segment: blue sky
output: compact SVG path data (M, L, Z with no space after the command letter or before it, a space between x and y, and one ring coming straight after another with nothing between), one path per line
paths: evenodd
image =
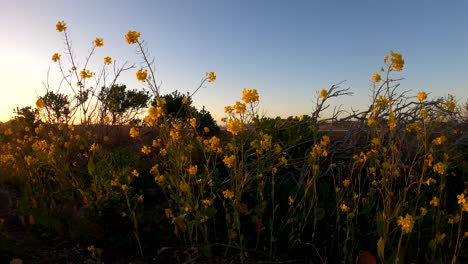
M97 71L102 65L102 58L108 55L119 62L129 61L139 66L141 60L135 53L135 48L125 42L124 35L129 30L139 30L151 54L155 57L158 82L162 82L162 94L169 93L176 89L184 93L194 91L206 71L215 71L218 78L216 82L199 91L193 101L199 109L204 105L218 121L223 115L224 107L240 99L243 88L257 88L260 94L261 108L268 116L292 116L311 113L316 92L344 80L344 87L349 87L356 95L332 101L332 105L343 105L343 109L363 109L368 105L371 86L371 75L380 69L384 55L391 50L402 53L406 62L404 71L396 76L406 78L401 84L401 90L412 90L415 95L420 89L430 93L432 97L446 96L448 92L464 103L468 95L468 30L468 1L291 1L224 1L220 0L180 1L173 0L157 1L10 1L0 0L0 33L2 37L0 44L0 72L2 95L0 99L0 121L6 121L13 116L12 108L33 105L37 96L44 93L43 83L47 78L46 71L50 68L49 82L52 90L56 88L60 79L56 66L51 60L51 55L56 52L64 53L62 37L55 29L56 21L66 21L73 43L73 47L82 65L95 37L103 37L105 46L97 51L93 58L91 70ZM135 80L134 70L123 75L119 82L138 89L144 87Z

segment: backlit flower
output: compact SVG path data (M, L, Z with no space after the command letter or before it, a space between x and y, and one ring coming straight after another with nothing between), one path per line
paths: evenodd
M421 92L418 92L417 96L417 100L419 101L423 101L427 98L427 94L425 92L419 91Z
M391 59L391 64L394 69L398 72L399 72L403 69L405 61L403 60L402 55L402 54L391 51L390 54L392 58Z
M135 138L139 136L140 132L138 128L132 127L129 132L130 137Z
M214 72L207 72L206 75L208 79L209 82L214 82L216 80L216 76Z
M381 81L381 76L379 74L375 73L372 75L372 80L376 82L377 83Z
M94 75L93 74L89 69L83 69L80 73L81 78L84 79L90 78Z
M44 99L40 98L36 101L36 106L38 109L42 109L44 106L45 105L43 100Z
M326 99L328 96L328 91L326 89L322 89L320 92L320 94L319 94L322 99Z
M236 113L244 113L246 110L246 104L242 103L238 101L237 101L235 105L234 106L235 111L236 109Z
M246 103L254 103L259 101L259 97L258 93L256 89L248 89L244 88L242 96L242 100Z
M138 42L138 39L140 36L141 35L140 32L134 31L128 31L126 35L125 36L126 40L128 44L133 44Z
M67 26L66 28L66 23L63 21L58 21L56 25L56 29L58 32L62 32L66 30Z
M111 57L107 56L105 57L104 58L104 62L107 66L108 65L112 64L112 60Z
M140 81L145 81L147 78L147 70L145 69L139 69L136 74L136 78Z
M104 41L103 38L95 38L95 41L94 39L93 44L97 47L102 47L104 45Z
M230 120L227 126L227 131L234 135L238 135L243 129L243 125L241 121L237 120Z
M52 60L55 62L59 61L61 56L59 53L54 53L52 57Z

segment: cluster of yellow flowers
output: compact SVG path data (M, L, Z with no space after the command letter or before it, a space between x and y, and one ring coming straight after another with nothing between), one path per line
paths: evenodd
M243 132L243 123L239 120L230 120L228 123L227 127L227 131L234 135L238 135L242 130Z
M67 26L66 28L66 23L63 21L58 21L56 25L56 29L58 32L62 32L66 30Z
M326 89L322 89L319 94L319 96L323 99L327 99L328 97L328 91Z
M103 38L95 38L95 40L93 42L94 46L98 47L102 47L104 46L104 42Z
M216 76L214 72L207 72L206 75L208 79L209 82L214 82L216 80Z
M458 201L457 203L461 206L463 211L468 212L468 198L466 197L465 196L463 192L462 194L458 195L457 196Z
M80 72L80 76L84 81L84 79L91 78L93 77L93 73L88 69L84 69Z
M140 32L129 30L125 36L126 40L128 44L133 44L138 43L139 40L138 40L141 35Z
M54 53L52 56L52 61L56 62L60 60L61 55L58 53Z
M378 73L374 73L372 76L372 80L377 83L379 83L381 81L381 77Z
M147 70L145 69L140 69L136 72L136 76L137 80L141 81L143 81L141 82L146 81L148 74L147 75Z
M105 58L104 56L104 64L108 65L112 64L112 60L110 56L106 56Z
M395 70L398 72L402 71L405 62L403 58L402 59L402 54L393 52L394 51L390 51L391 59L391 66L390 70ZM385 64L386 63L388 59L388 55L385 55L384 60Z
M418 92L417 96L417 100L421 102L427 99L427 94L425 92L421 91L419 92Z
M244 88L242 95L242 100L246 103L254 103L259 101L259 97L258 93L256 89L250 89Z
M404 219L402 216L399 216L397 223L401 228L403 233L406 234L410 233L412 231L414 224L414 220L412 216L408 214L407 213Z
M231 155L229 156L225 156L225 159L224 157L223 161L228 168L232 168L236 160L236 156L235 155Z

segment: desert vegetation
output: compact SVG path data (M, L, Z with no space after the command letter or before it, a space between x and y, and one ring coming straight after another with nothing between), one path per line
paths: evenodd
M193 93L185 95L177 91L162 96L155 74L155 66L140 32L130 31L124 36L130 47L135 48L143 66L139 68L129 63L118 65L107 55L95 73L88 61L104 44L103 38L96 38L84 62L75 57L66 23L60 20L55 26L65 43L64 54L55 53L52 57L63 77L57 89L45 84L45 92L37 98L36 105L16 109L14 120L2 125L0 136L0 183L4 194L1 198L0 246L0 257L7 262L14 257L29 258L18 243L15 248L13 226L41 241L64 241L81 247L75 251L87 258L85 263L122 262L138 259L144 262L185 263L354 263L462 263L468 260L468 228L467 147L466 106L459 105L454 95L433 99L423 91L402 91L399 86L405 63L402 54L390 50L372 76L371 103L366 109L349 112L339 110L325 117L324 111L331 107L329 100L353 94L342 82L316 92L314 109L311 113L286 119L263 117L259 108L261 96L256 89L243 88L240 99L225 107L224 129L220 130L208 111L196 109L192 104L198 91L216 82L217 76L209 70ZM130 90L118 80L124 71L134 71L137 79L145 86L144 90ZM73 262L72 256L56 257L59 262ZM322 128L329 125L341 128L339 133Z

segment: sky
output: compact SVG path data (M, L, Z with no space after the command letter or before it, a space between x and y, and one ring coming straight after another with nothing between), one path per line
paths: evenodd
M6 122L14 115L13 109L17 107L33 106L37 98L45 93L44 83L48 82L51 90L57 90L61 78L57 66L51 59L52 53L61 52L63 62L67 64L63 36L55 30L56 21L66 21L78 62L82 66L96 36L104 38L104 47L97 49L90 62L90 70L97 72L101 69L104 56L110 56L120 65L127 61L140 67L143 61L135 52L135 47L127 44L124 37L128 30L135 30L139 32L156 64L156 77L161 86L161 94L168 94L175 90L185 93L194 91L207 71L215 71L217 81L198 91L193 100L198 110L204 106L218 121L224 116L224 106L233 104L240 99L243 88L257 89L260 94L260 111L271 117L286 117L312 113L317 91L343 81L342 87L351 89L353 96L331 100L332 107L342 105L343 109L365 109L368 105L372 86L371 75L383 66L383 57L391 50L403 54L406 68L394 77L404 78L399 88L415 95L420 91L427 91L432 98L453 94L462 103L468 98L468 30L468 1L457 0L451 1L412 1L344 0L302 1L202 0L106 1L0 0L0 90L0 121ZM141 89L145 86L136 80L134 69L124 73L118 81L132 89Z

